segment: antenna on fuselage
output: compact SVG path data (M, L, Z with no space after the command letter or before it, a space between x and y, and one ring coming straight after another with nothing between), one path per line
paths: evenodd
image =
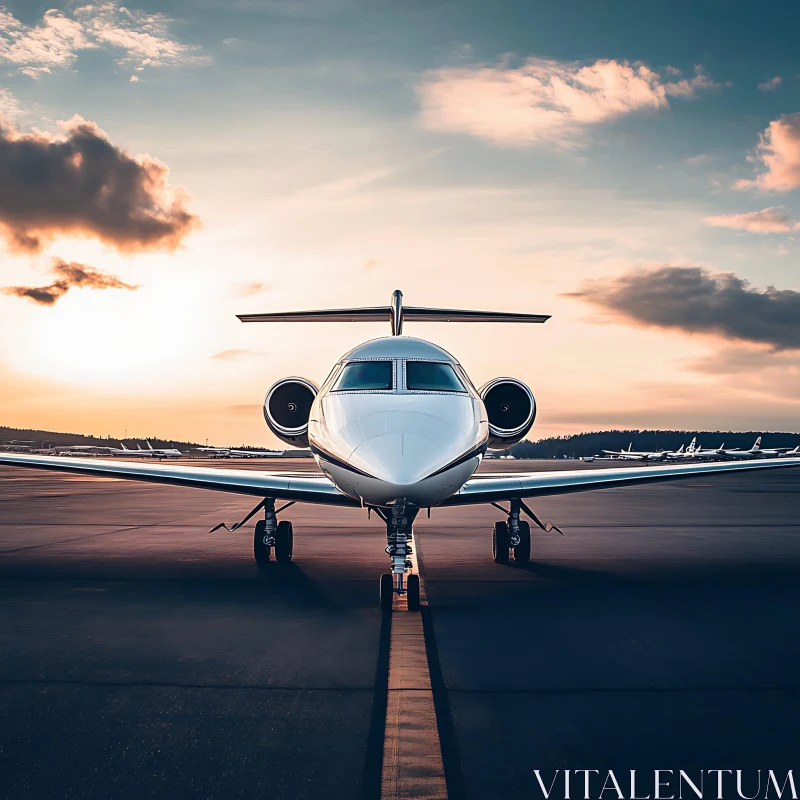
M274 312L259 314L245 314L236 316L243 322L325 322L346 321L355 322L390 321L393 336L401 336L404 321L445 322L466 322L545 323L551 315L542 315L506 312L483 311L404 306L402 291L394 290L389 306L302 311Z

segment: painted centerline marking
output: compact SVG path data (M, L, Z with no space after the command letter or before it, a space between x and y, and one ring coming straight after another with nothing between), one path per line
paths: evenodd
M385 727L381 795L381 800L447 800L445 777L421 614L408 611L406 598L395 596L391 624L387 707ZM415 552L411 557L413 573L420 575L422 604L427 603L416 556L416 542L418 535L415 531L412 547Z

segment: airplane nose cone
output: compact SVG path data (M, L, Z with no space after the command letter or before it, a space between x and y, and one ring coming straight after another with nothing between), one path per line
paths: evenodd
M395 486L409 486L422 480L444 466L458 454L448 453L448 448L428 437L412 433L392 433L375 437L358 446L350 456L349 463L356 468L377 479Z

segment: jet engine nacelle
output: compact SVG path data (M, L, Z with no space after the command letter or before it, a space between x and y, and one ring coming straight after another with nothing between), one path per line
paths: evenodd
M485 384L479 391L487 412L489 427L488 448L493 449L504 449L522 440L531 428L536 417L536 404L533 394L527 385L521 381L511 378L497 378Z
M308 428L311 406L319 390L316 384L300 377L291 377L277 381L269 390L265 398L263 410L265 421L272 432L280 439L291 446L300 447L308 447Z

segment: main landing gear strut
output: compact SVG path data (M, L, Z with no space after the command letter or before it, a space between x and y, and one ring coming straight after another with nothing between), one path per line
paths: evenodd
M409 508L403 503L398 503L387 510L376 508L375 510L387 524L387 543L386 552L389 556L391 572L381 575L379 589L381 611L388 612L392 610L394 595L405 596L409 611L417 611L420 607L420 586L419 575L406 573L413 565L410 557L413 552L411 544L413 533L413 522L418 510Z
M254 533L254 554L257 564L262 567L268 565L273 551L275 560L279 563L288 563L292 560L293 548L293 534L292 523L286 520L278 522L274 499L268 497L264 503L264 518L256 523ZM288 506L284 505L279 511Z
M492 552L493 560L499 564L508 564L512 551L514 556L514 562L521 566L529 564L531 553L531 543L530 524L526 521L520 519L520 514L523 510L539 528L547 532L554 530L563 535L562 531L550 522L543 523L521 499L511 499L509 509L505 509L496 503L492 503L493 506L507 513L507 521L494 523L492 542Z
M254 556L257 563L261 568L269 565L272 553L277 563L291 563L293 552L293 536L292 523L288 521L277 522L277 514L294 504L294 501L287 502L279 508L275 509L275 498L265 498L240 521L231 526L221 523L213 527L210 532L222 529L233 532L244 526L253 516L263 508L264 512L264 518L256 523L254 533Z

